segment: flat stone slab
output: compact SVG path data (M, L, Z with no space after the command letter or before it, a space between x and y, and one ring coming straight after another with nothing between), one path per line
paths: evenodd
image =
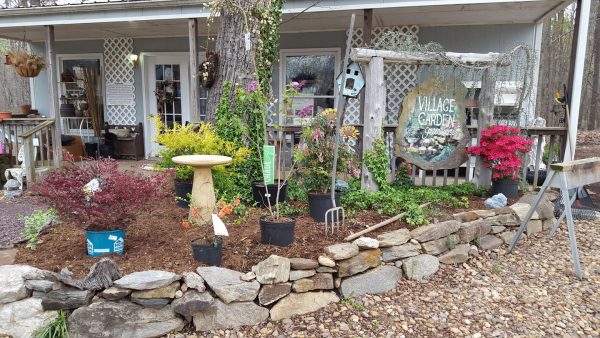
M300 315L310 313L318 310L328 305L328 304L340 301L339 297L333 292L309 292L305 293L291 293L276 303L270 311L271 319L275 321L291 317L295 315Z
M448 235L450 236L427 242L421 244L425 253L433 255L438 255L447 251L448 251L450 246L456 245L460 241L459 237L455 234Z
M459 230L461 223L455 220L450 220L448 221L431 224L414 229L410 233L411 237L420 242L426 242L438 239L449 235Z
M269 305L286 296L291 292L292 287L292 283L280 283L282 284L264 285L260 290L258 298L260 304L264 306Z
M59 283L53 282L54 281L42 280L29 280L25 281L25 286L29 289L34 291L45 292L49 292L53 290L57 289L60 287Z
M292 281L298 280L303 278L307 278L315 275L317 271L313 270L291 270L290 273L289 280Z
M422 246L408 243L401 245L382 249L382 258L384 262L389 262L409 257L419 255L419 250Z
M200 292L204 292L206 289L204 282L204 281L201 276L194 272L184 272L182 276L183 278L184 283L186 284L188 288L195 289Z
M386 265L368 271L364 273L343 279L340 288L340 292L342 297L346 298L358 296L365 294L375 294L387 292L395 288L402 275L402 270L394 266Z
M379 248L380 242L376 239L368 237L361 237L353 241L353 244L357 245L360 249L374 249Z
M437 257L431 255L423 254L417 256L411 257L403 261L403 268L404 272L409 279L419 280L420 279L424 279L429 277L438 271L439 267L439 261Z
M149 271L135 272L127 275L115 281L114 282L114 286L136 290L146 290L164 287L172 283L181 279L181 276L171 272L155 270L147 270Z
M359 253L359 248L356 244L350 243L339 243L326 247L324 250L328 257L330 257L335 261L347 259L353 257Z
M101 294L102 297L108 300L115 301L123 298L126 297L132 293L132 289L127 289L116 287L114 287L114 286L104 290Z
M92 291L87 290L71 289L66 288L47 292L42 298L42 305L45 310L65 310L78 308L89 304L94 295Z
M315 269L319 267L319 263L316 261L312 259L300 258L291 258L289 259L290 263L290 268L293 270L310 270Z
M294 282L292 288L295 291L293 292L302 293L315 290L330 290L334 288L334 282L332 274L328 273L318 273L311 277L298 280Z
M501 246L504 242L502 239L494 235L486 235L479 240L479 247L484 250L492 250L497 248Z
M41 274L41 270L36 268L24 265L4 265L0 267L0 304L3 304L17 301L25 298L29 296L31 292L26 286L24 277L37 274Z
M440 262L446 264L455 264L462 263L467 261L469 257L470 245L468 244L460 244L448 252L438 258Z
M344 277L351 276L357 274L366 270L377 266L381 264L381 251L378 249L372 249L368 250L363 250L357 255L349 259L338 262L338 277Z
M226 304L217 298L207 309L197 313L193 316L193 321L196 331L205 331L238 328L236 327L255 325L266 320L269 315L269 310L259 306L251 302L238 302Z
M401 245L407 243L411 239L411 235L409 229L401 229L389 232L376 236L379 241L379 247L388 247Z
M516 203L510 206L510 207L518 217L519 221L521 222L526 219L527 214L531 208L530 204L524 203ZM541 218L540 217L537 211L534 211L532 216L531 219L534 220L538 220Z
M491 225L487 221L487 219L479 219L474 221L465 223L462 224L458 233L459 238L461 243L469 243L472 241L482 237L488 234L491 230Z
M203 278L208 285L222 301L226 303L237 302L253 301L258 294L261 285L256 281L246 282L240 279L243 274L237 271L219 267L199 267L197 270L198 274Z
M206 309L214 302L214 298L207 292L199 292L194 289L189 290L180 298L175 299L172 303L172 308L174 312L181 315L189 321L192 319L193 315Z
M257 281L262 284L274 284L286 282L289 280L290 266L290 261L288 258L275 255L271 255L271 256L252 267L252 272L254 272L256 276Z
M0 336L7 335L17 338L26 338L35 337L35 335L45 324L55 319L58 315L58 311L44 311L39 298L28 298L21 300L2 305L0 305Z
M175 298L175 292L179 289L180 283L176 281L164 287L148 290L133 291L131 295L132 298L144 299L163 298Z
M169 305L160 309L153 309L147 308L125 301L120 302L104 302L94 303L88 306L79 308L73 311L69 319L69 338L76 338L103 337L120 338L143 337L159 337L164 336L172 332L181 330L184 325L184 321L176 316Z

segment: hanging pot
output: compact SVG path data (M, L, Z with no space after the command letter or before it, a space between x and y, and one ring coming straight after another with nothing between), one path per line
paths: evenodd
M266 189L270 195L267 199L266 194L264 182L261 180L256 180L252 182L252 187L253 197L254 201L264 208L268 208L269 204L273 207L276 203L277 196L278 184L273 184L267 185ZM283 203L286 199L287 193L287 182L281 183L281 189L279 192L279 203Z
M315 221L320 222L325 222L325 215L327 211L333 207L330 193L322 194L324 193L308 193L308 197L309 211L310 215ZM338 192L336 192L335 197L336 206L340 207L340 196Z
M203 262L210 266L220 266L222 259L222 244L220 243L215 244L211 243L195 243L199 238L192 241L191 243L193 254L194 259L197 261Z
M22 65L20 66L15 67L16 72L19 76L29 78L37 77L41 71L43 69L39 67L29 67Z
M294 242L296 221L295 217L282 215L279 220L266 220L268 216L261 216L259 221L261 232L261 244L269 244L284 247L288 246Z
M492 182L491 194L494 195L501 193L508 198L513 198L518 197L518 181L510 179L505 179Z

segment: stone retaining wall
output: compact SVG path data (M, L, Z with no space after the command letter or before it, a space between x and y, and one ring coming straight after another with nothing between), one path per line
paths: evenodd
M112 287L96 292L72 288L47 278L48 274L29 266L0 266L0 333L19 337L29 337L46 322L57 316L57 310L66 309L73 310L69 318L70 337L157 337L182 329L187 322L192 322L197 331L233 328L246 325L253 325L268 319L278 320L315 311L333 302L367 293L382 293L394 289L401 278L425 279L438 271L440 264L459 264L467 261L471 255L478 255L479 250L494 250L511 241L521 220L530 208L528 203L518 203L501 209L469 211L453 215L453 219L420 227L413 230L403 229L388 232L373 238L362 237L351 243L340 243L325 248L318 260L282 257L273 255L254 266L250 272L244 273L218 267L200 267L194 272L187 272L182 275L164 271L135 272L115 280ZM543 203L527 227L528 235L550 228L554 218L551 204Z

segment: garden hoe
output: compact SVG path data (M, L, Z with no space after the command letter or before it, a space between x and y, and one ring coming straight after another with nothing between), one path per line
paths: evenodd
M341 85L339 89L340 98L338 102L338 106L336 112L336 120L334 146L334 153L332 173L331 194L332 208L326 211L325 216L325 232L328 236L330 229L332 234L341 227L345 227L345 213L343 207L337 206L335 197L336 189L336 182L339 141L341 124L341 117L345 115L345 111L349 97L344 97L342 87L346 81L346 69L348 66L348 59L350 52L355 21L355 14L352 13L349 31L346 44L346 50L342 72Z

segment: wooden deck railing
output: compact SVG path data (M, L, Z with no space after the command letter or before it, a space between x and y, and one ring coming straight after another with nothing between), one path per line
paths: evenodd
M545 140L548 156L544 156L544 149L541 141L534 145L535 151L531 153L535 158L533 186L536 186L539 179L538 173L542 163L548 166L552 163L556 162L561 155L567 133L567 129L563 127L533 127L529 128L521 128L522 132L529 139L537 138ZM424 170L410 164L411 179L415 185L437 186L471 181L474 175L475 157L469 155L467 161L457 168L438 170ZM277 134L284 146L285 168L289 168L292 160L291 155L292 150L299 141L299 133L304 128L301 126L268 127L270 138L274 138ZM395 177L398 169L396 158L393 154L393 147L397 125L385 125L384 130L384 135L389 152L392 177ZM362 160L362 141L363 125L355 124L360 134L354 147ZM476 144L477 126L468 126L472 136L472 145ZM524 179L528 171L529 156L523 162L522 174Z
M18 160L19 151L23 150L25 174L29 182L35 182L36 178L36 168L43 167L57 167L60 165L58 156L54 156L58 142L54 142L55 123L53 119L39 118L12 118L0 121L0 143L4 144L4 149L8 150L11 166L16 167L21 165Z

